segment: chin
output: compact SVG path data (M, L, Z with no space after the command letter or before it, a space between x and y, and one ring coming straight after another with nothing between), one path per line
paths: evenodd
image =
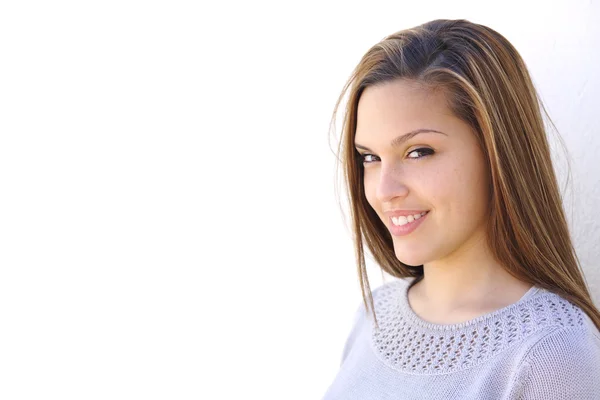
M400 254L396 253L396 258L403 263L410 266L419 266L425 264L426 261L425 258L420 255L416 254L412 254L404 252L404 253Z
M431 259L428 256L427 252L420 249L417 249L413 246L407 248L400 246L395 245L394 248L395 254L397 259L403 263L410 266L419 266L423 265Z

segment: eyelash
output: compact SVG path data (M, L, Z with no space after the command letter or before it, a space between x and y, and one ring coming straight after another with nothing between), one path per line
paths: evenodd
M410 154L416 152L424 153L426 154L420 157L408 157L409 159L413 159L418 160L434 154L433 150L429 148L419 148L412 151L408 153ZM366 161L365 158L367 156L371 156L378 157L374 155L369 153L363 153L365 154L360 154L363 164L369 164L375 162L373 161Z

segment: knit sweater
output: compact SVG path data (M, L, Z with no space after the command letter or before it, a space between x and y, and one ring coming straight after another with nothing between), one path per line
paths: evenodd
M358 308L352 328L344 346L341 366L322 400L388 400L419 400L481 399L600 400L600 333L587 315L580 308L556 294L534 286L516 303L462 323L446 325L430 323L420 318L412 309L408 301L408 291L412 278L392 280L372 292L379 328L375 326L372 316L366 314L364 304Z

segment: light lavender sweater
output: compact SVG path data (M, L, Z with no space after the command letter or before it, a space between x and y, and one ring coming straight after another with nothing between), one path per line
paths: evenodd
M380 330L376 330L372 317L367 315L363 304L358 309L353 327L348 337L343 351L341 367L322 400L379 400L388 399L401 400L418 399L422 400L481 399L600 400L600 333L587 315L578 307L555 294L533 286L517 303L460 324L444 325L428 323L415 314L408 304L407 290L412 279L395 279L373 290L373 297Z

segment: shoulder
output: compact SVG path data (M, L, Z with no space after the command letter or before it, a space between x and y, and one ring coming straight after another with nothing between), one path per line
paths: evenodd
M559 356L563 365L569 361L573 361L580 365L583 362L588 362L589 366L600 367L600 333L587 324L580 326L571 326L559 327L547 332L533 345L524 358L523 363L537 368L541 368L545 367L544 360L553 360L557 361Z
M583 324L555 326L545 331L531 347L525 355L521 363L520 374L520 386L523 399L600 399L600 334L586 314Z
M402 296L406 288L410 283L410 278L394 278L394 279L387 281L371 290L371 295L373 299L373 305L376 312L385 310L390 305L396 303L399 296ZM367 316L365 305L362 300L354 312L354 325L362 318Z
M385 301L389 299L399 297L397 296L402 296L410 284L413 278L394 278L382 284L373 290L371 290L374 301Z
M371 290L371 294L376 312L379 315L395 302L396 297L402 292L402 288L407 286L409 282L403 279L394 279ZM342 352L342 364L357 341L362 329L370 323L370 315L366 311L365 305L362 300L354 312L352 320L350 332L347 337Z

